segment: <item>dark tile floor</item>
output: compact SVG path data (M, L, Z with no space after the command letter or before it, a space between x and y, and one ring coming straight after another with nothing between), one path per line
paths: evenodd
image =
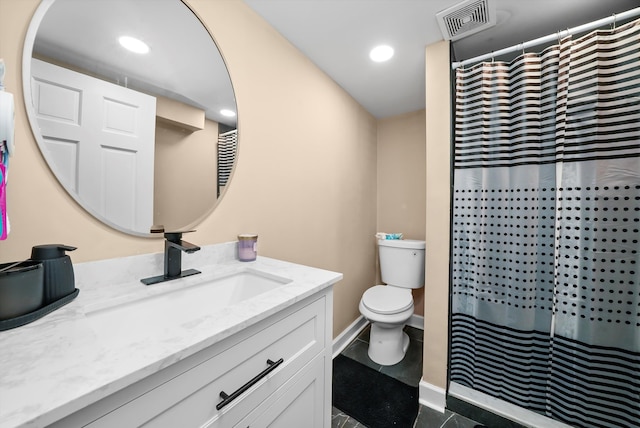
M410 345L404 359L399 363L392 366L382 366L372 361L367 354L369 339L370 328L368 327L342 351L342 354L411 386L418 386L422 373L423 331L406 325L405 330L411 340ZM416 419L413 428L479 428L483 425L447 410L444 414L421 405ZM365 426L334 407L332 415L332 428L366 428Z

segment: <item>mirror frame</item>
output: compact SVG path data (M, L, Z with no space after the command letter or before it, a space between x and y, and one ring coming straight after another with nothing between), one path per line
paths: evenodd
M24 102L30 128L41 155L45 161L53 177L65 191L83 210L102 223L111 228L127 235L146 238L162 238L164 234L150 232L144 233L128 229L116 224L83 203L75 192L68 188L66 184L58 178L52 166L39 126L35 110L32 101L33 94L31 85L32 75L31 65L37 32L47 12L56 0L42 0L31 19L25 38L22 55L22 78ZM181 230L191 230L205 219L210 216L220 203L227 191L237 168L239 140L236 147L235 157L231 171L228 176L225 188L220 192L212 206L191 222L180 227ZM191 7L182 0L176 0L190 11L209 35L228 72L236 110L236 126L237 138L239 138L239 131L238 104L230 74L223 54L209 29Z

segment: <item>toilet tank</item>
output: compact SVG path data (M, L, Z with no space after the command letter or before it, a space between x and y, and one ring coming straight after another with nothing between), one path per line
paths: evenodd
M406 240L378 240L379 256L382 281L386 284L406 288L420 288L424 286L425 264L425 241L404 239Z

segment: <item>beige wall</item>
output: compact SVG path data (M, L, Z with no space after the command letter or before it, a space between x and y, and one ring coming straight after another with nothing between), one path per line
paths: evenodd
M377 228L380 232L402 233L406 239L425 240L425 199L426 195L425 174L425 110L378 120L377 153ZM422 315L424 306L423 301L424 289L413 290L416 315Z
M358 302L364 290L375 281L375 251L370 239L376 231L376 121L347 94L240 1L187 0L212 33L226 60L236 93L239 118L239 161L228 191L214 212L200 223L187 240L200 245L234 241L238 233L259 233L259 254L342 272L345 278L335 287L334 334L343 330L358 316ZM73 262L79 262L162 251L162 241L128 236L104 226L81 209L55 180L39 152L28 123L22 95L21 60L25 33L39 0L0 0L0 56L7 62L6 87L16 97L16 154L11 160L7 191L12 230L8 239L0 244L0 261L18 260L29 256L32 245L48 243L63 243L79 247L72 255Z
M167 231L183 230L197 224L204 216L208 216L217 199L217 154L218 122L204 120L204 129L192 131L158 120L156 126L155 164L154 185L154 225L164 225Z
M449 284L450 174L450 82L449 42L443 41L426 47L426 142L426 279L424 305L424 343L423 378L426 382L441 388L446 388L447 380Z

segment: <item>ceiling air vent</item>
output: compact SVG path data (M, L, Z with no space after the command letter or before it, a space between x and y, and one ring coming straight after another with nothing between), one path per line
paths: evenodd
M491 0L466 0L436 14L437 19L444 39L454 41L496 25L496 19L495 6Z

